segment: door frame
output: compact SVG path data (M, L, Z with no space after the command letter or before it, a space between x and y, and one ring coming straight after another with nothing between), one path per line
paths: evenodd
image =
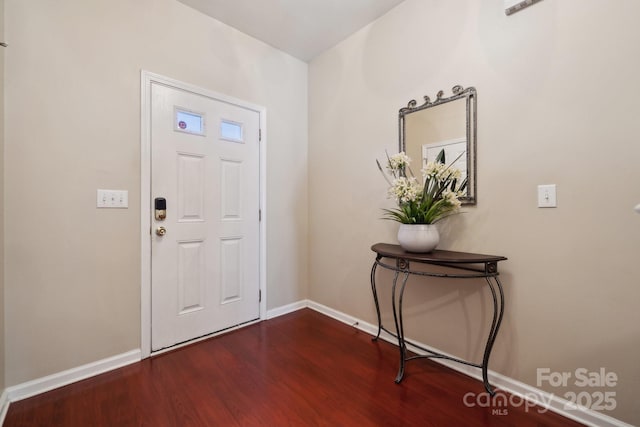
M152 208L150 202L151 196L151 85L155 83L204 96L257 112L259 116L259 124L261 131L261 135L259 143L259 206L261 217L259 224L259 288L261 295L259 306L259 321L266 319L267 296L266 281L266 226L267 222L266 197L266 108L238 99L157 74L142 69L141 74L141 147L140 204L141 226L140 230L141 246L141 303L140 307L141 319L141 335L140 342L142 359L147 358L152 354L151 347L151 223Z

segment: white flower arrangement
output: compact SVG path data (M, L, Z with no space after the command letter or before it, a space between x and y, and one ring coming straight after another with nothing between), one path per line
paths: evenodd
M467 180L460 181L462 177L461 171L445 164L444 149L438 155L435 161L427 163L426 167L421 170L422 179L420 183L410 170L411 159L403 152L387 157L387 168L390 178L385 172L378 161L378 167L389 184L388 195L397 200L398 209L384 209L386 218L406 224L432 224L448 216L458 212L461 205L460 197L463 197L467 184ZM453 163L459 159L455 159Z

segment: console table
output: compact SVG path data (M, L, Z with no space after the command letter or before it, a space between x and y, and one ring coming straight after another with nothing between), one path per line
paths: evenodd
M498 278L498 262L508 259L502 256L496 256L440 250L435 250L429 253L413 253L404 251L399 245L379 243L370 247L377 255L371 271L371 286L377 314L378 326L378 332L373 341L379 338L382 330L397 338L400 355L400 366L395 382L400 383L404 377L405 365L408 361L421 358L437 358L446 359L481 369L485 389L493 396L495 392L489 383L487 373L490 356L504 313L504 295L502 286ZM405 339L402 308L403 304L403 297L408 279L410 275L446 278L456 278L461 279L482 278L486 280L493 298L493 317L481 364L468 361L446 355L427 349ZM395 333L388 330L382 324L376 284L376 271L379 266L394 272L392 287L392 304L395 327ZM428 354L407 357L407 343L426 352ZM426 271L411 269L416 264L441 267L432 271ZM399 292L397 288L399 277L401 282Z

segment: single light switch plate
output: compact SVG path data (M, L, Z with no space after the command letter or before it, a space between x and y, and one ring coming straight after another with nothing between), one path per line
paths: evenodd
M128 208L128 190L113 190L97 189L97 208Z
M553 208L557 207L556 188L556 184L550 184L546 185L538 185L538 208Z

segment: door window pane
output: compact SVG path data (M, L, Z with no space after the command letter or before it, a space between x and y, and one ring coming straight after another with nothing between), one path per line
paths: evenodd
M240 123L229 121L222 119L220 127L220 137L225 140L242 143L243 141L243 131L242 124Z
M204 114L183 110L176 108L175 111L175 130L177 131L195 134L200 135L205 135L205 131Z

